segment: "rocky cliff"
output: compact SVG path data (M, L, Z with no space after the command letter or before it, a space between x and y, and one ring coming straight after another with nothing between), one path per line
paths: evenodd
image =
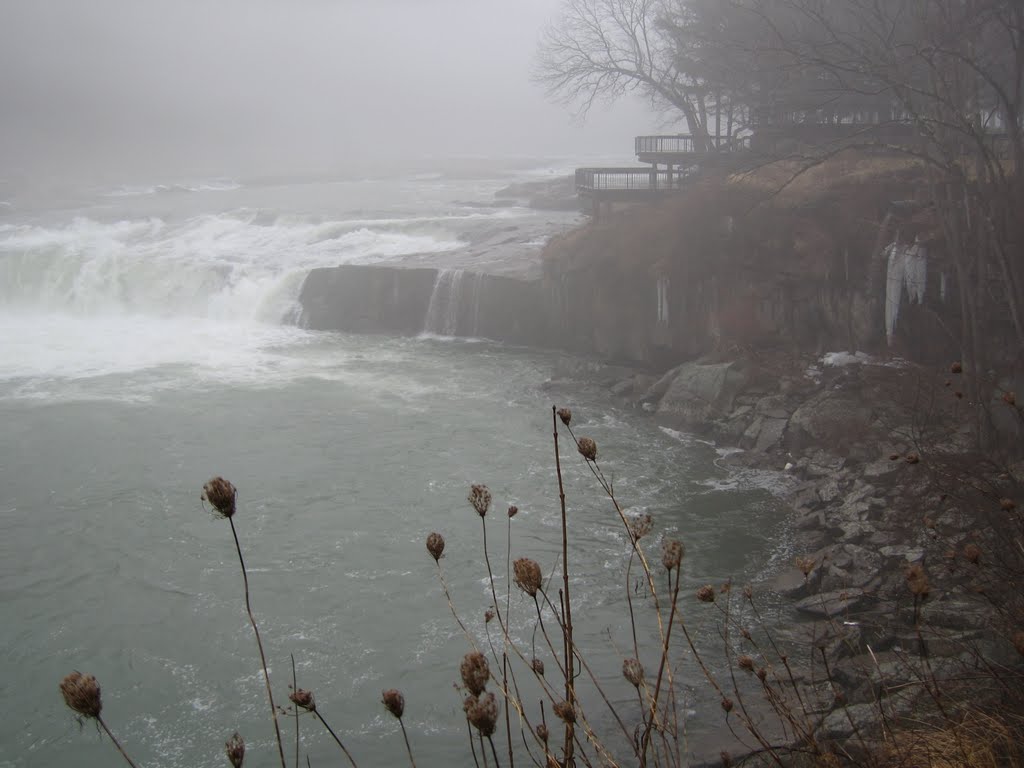
M447 335L486 337L509 343L561 348L573 353L662 370L703 355L770 347L817 353L837 349L878 351L886 347L887 297L887 244L921 231L922 224L893 219L891 200L908 197L913 191L913 170L884 166L885 172L867 182L860 176L848 178L834 168L833 177L812 178L783 195L770 195L748 179L710 179L665 202L622 210L551 240L542 254L542 269L522 269L522 276L498 274L486 264L450 269L414 266L345 266L311 271L300 295L306 325L318 329L411 334L427 331ZM903 357L944 360L949 327L956 318L940 318L943 274L934 269L912 286L918 304L905 306L890 342ZM906 291L897 284L896 297Z

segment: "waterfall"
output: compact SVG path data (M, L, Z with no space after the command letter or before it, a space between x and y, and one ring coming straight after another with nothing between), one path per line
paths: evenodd
M479 273L467 273L462 269L440 269L437 274L429 301L423 328L424 333L442 336L473 336L477 334L480 306L480 287L483 276Z

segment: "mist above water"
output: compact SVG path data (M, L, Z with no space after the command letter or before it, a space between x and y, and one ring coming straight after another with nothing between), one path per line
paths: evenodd
M30 3L11 2L0 5L0 162L4 176L140 180L162 176L306 172L377 172L420 166L431 158L629 151L632 136L651 120L637 103L595 112L587 126L573 124L565 108L549 103L529 79L539 31L557 9L556 0L526 0L515 4L459 0L352 2L229 0L216 3L113 0L37 0Z

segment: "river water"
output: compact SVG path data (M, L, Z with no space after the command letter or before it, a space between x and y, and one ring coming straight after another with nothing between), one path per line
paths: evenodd
M557 561L559 521L551 432L551 405L572 406L577 432L597 439L603 466L627 509L654 515L651 552L666 532L686 541L685 590L708 581L758 579L782 556L782 510L769 492L772 476L723 470L714 446L661 429L644 413L621 409L583 375L544 385L566 369L563 356L473 340L311 333L294 324L302 278L311 267L465 255L467 244L499 229L531 245L539 232L571 227L576 216L492 205L495 189L543 172L521 169L386 179L209 180L24 194L9 184L0 191L0 418L4 427L0 467L0 642L4 650L0 680L0 767L110 766L117 761L111 745L89 724L81 728L61 701L56 684L71 669L96 674L103 688L104 717L140 766L224 766L223 742L237 729L250 745L246 766L272 766L277 757L230 528L200 504L201 485L220 473L239 486L238 528L277 697L285 704L293 653L300 685L310 689L360 765L398 765L406 752L395 723L379 703L384 687L404 690L409 737L420 767L472 764L454 680L467 643L451 616L423 541L433 529L447 536L445 568L456 607L478 640L484 638L483 613L492 602L481 548L481 521L465 499L471 482L487 483L495 496L487 533L499 594L504 593L508 504L521 509L512 523L511 557L531 556L549 570ZM620 704L632 701L618 681L629 618L623 597L627 544L617 518L576 455L565 456L574 614L578 643ZM314 765L334 764L340 755L307 717L303 747ZM515 592L511 599L513 633L530 647L532 605ZM680 694L699 702L700 681L690 681ZM597 724L610 722L594 701L584 698ZM714 641L713 624L697 621L693 629ZM697 711L692 728L713 728ZM645 664L657 655L648 637Z

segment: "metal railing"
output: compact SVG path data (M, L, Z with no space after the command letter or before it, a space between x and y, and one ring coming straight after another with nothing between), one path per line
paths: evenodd
M677 172L670 175L667 171L652 172L649 167L634 167L630 168L577 168L575 174L576 190L585 192L602 191L648 191L677 189L683 181L683 176Z
M647 154L698 154L697 145L693 136L689 134L670 135L640 136L635 137L635 151L636 155ZM749 148L750 142L749 137L720 137L710 136L708 142L712 151L737 151Z

